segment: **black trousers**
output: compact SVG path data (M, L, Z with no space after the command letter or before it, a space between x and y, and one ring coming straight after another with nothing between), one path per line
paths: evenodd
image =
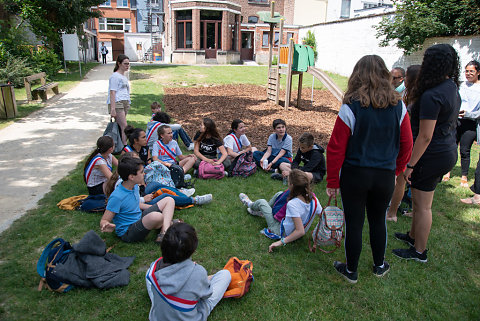
M102 64L106 64L106 58L107 54L102 54Z
M469 188L476 194L480 194L480 158L479 161L478 160L477 165L475 173L475 179L474 184Z
M387 208L394 190L395 180L395 171L382 169L369 168L350 166L345 164L342 168L340 179L340 187L344 212L346 225L345 247L347 266L348 270L352 272L357 271L359 258L362 248L362 234L366 209L370 233L370 242L374 264L377 266L383 265L387 238L386 222L385 217Z
M476 121L469 119L459 119L457 129L457 134L456 140L460 147L461 167L461 174L466 177L468 174L470 163L470 153L472 145L476 138Z

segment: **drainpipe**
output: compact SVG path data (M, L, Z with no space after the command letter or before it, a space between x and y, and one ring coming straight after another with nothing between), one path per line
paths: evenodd
M173 59L173 48L172 37L173 39L172 30L172 22L173 20L172 15L171 0L169 0L168 4L169 8L169 28L170 46L170 63L172 63Z

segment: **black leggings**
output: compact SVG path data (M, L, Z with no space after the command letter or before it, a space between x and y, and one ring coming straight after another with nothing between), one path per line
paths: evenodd
M477 163L477 165L475 173L475 179L474 184L469 188L476 194L480 194L480 158L479 160ZM478 156L480 157L480 155Z
M386 210L394 190L395 180L395 172L392 170L358 167L343 165L340 180L340 187L346 223L345 250L348 270L352 272L357 271L358 263L362 247L362 232L365 219L365 208L367 212L370 234L370 242L375 266L381 266L384 261L387 237L386 230Z
M460 147L461 165L461 172L462 176L467 176L468 174L470 163L470 153L472 145L476 138L476 121L469 119L459 119L457 129L457 134L456 140Z

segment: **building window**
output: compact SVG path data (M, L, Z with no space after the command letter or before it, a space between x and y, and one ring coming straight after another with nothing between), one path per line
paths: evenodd
M106 1L102 4L99 6L106 6L110 7L111 5L111 1L109 0L107 1Z
M350 12L351 0L342 0L341 7L341 11L340 18L349 18L350 16Z
M128 0L117 0L117 7L120 8L128 8Z
M249 16L248 19L248 23L258 23L258 17L256 16Z
M248 0L248 3L257 4L269 4L269 0Z
M177 12L177 48L192 48L193 43L192 36L192 10L182 10Z
M292 37L294 40L294 33L292 32L287 32L287 45Z
M99 18L99 30L102 31L131 31L131 24L130 19L114 18Z
M269 31L263 31L262 43L262 47L268 47L269 45ZM279 32L275 32L275 33L274 47L277 47L279 43Z

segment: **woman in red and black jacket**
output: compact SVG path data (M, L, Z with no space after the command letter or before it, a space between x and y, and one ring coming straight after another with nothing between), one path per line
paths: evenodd
M346 254L346 263L334 262L335 269L351 283L356 283L358 278L357 269L362 246L362 233L366 209L370 232L370 242L374 261L373 272L376 276L382 276L389 271L389 264L384 260L387 236L385 219L386 211L394 189L396 174L402 173L410 158L413 142L407 110L399 95L391 85L391 76L382 58L376 55L368 55L360 59L354 67L327 149L327 195L332 196L341 193L346 223L345 250Z

